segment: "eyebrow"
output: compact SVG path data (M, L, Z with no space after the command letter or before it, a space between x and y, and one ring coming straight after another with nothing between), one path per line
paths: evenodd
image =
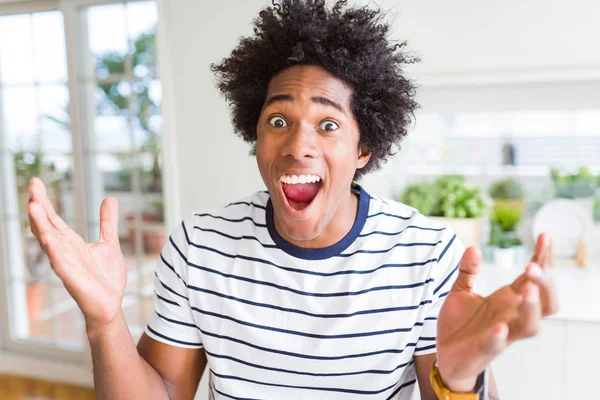
M332 107L340 111L345 114L347 114L343 107L339 104L325 97L319 96L311 97L311 101L316 103L321 104ZM294 96L283 94L273 96L265 103L264 108L265 108L275 103L280 102L293 102L294 98L292 97Z

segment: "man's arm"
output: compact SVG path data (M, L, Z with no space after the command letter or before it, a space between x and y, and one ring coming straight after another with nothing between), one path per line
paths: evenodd
M93 360L95 389L98 400L110 399L145 400L189 400L193 399L206 364L206 356L203 348L195 349L180 348L161 343L143 334L136 348L122 313L120 313L113 323L100 331L88 331Z
M436 400L438 399L430 383L429 376L436 353L429 354L414 357L415 366L421 395L421 400ZM500 400L497 389L493 375L490 368L488 378L488 400Z

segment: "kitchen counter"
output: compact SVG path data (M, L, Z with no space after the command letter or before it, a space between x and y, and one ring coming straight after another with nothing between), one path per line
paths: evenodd
M559 312L548 318L558 320L588 322L600 322L600 261L594 261L584 269L573 266L558 266L550 269L549 273L553 278L557 289L559 302ZM516 266L511 269L503 269L491 263L484 263L476 282L476 291L482 295L486 296L503 286L509 284L524 271L525 266Z

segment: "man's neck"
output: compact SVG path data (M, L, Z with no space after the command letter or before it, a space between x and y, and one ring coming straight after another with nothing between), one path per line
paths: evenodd
M294 239L282 234L282 231L275 217L275 226L281 237L290 243L299 247L316 249L329 247L335 244L344 238L351 230L355 222L357 215L359 202L358 195L351 190L348 196L342 200L336 212L331 218L327 225L320 235L313 239L309 240L300 240Z

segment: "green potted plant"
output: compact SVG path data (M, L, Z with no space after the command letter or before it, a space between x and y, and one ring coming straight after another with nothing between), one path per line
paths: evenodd
M513 178L507 178L502 180L494 182L491 186L488 192L489 196L493 199L495 204L500 204L500 203L519 208L524 211L524 190L520 182Z
M495 236L490 238L490 244L494 249L494 261L496 265L507 269L511 268L517 263L523 260L525 251L523 244L517 236L517 231L522 214L521 208L512 206L505 204L495 204L491 217L492 232L495 230Z
M585 167L581 167L576 173L564 173L555 168L551 168L551 174L554 185L555 193L555 197L560 198L573 199L587 210L591 215L593 212L594 198L598 184L597 178L592 175L589 169Z
M451 228L463 242L466 246L479 245L480 241L481 222L480 218L485 212L487 207L480 190L476 187L468 187L463 176L449 175L443 175L430 184L409 185L401 196L400 201L417 209L422 213L434 219Z

